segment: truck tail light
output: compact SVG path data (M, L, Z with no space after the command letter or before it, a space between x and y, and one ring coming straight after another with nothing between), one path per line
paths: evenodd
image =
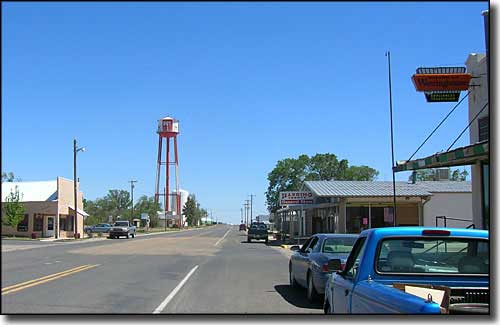
M345 265L345 263L341 263L341 270L344 270L345 268L346 263Z
M449 236L451 234L450 231L446 230L432 229L427 229L422 231L422 235L442 235Z

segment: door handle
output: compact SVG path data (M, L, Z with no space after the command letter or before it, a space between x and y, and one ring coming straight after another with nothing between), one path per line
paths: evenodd
M344 293L346 297L349 293L349 290L347 289L345 289Z

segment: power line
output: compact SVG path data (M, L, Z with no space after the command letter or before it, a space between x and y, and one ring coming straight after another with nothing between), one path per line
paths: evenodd
M467 127L463 129L461 133L459 135L448 148L446 151L449 151L458 140L463 134L471 125L475 120L488 105L488 101L482 108L475 116L470 122L467 126Z
M470 91L468 91L466 95L461 99L445 117L434 129L424 141L410 157L407 161L410 161L415 155L423 146L429 139L437 130L446 120L453 112L462 102L465 98L467 98L470 93Z

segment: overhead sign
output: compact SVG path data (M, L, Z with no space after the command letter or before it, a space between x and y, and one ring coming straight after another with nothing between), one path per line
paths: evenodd
M312 192L304 191L287 191L285 192L280 192L280 206L296 205L307 204L313 204L313 196Z
M146 213L141 213L141 219L144 220L149 220L149 215Z

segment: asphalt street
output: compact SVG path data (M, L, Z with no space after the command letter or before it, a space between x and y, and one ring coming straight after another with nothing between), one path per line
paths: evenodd
M288 253L284 249L259 242L246 243L246 234L231 226L220 225L213 227L127 239L56 243L9 243L17 249L2 250L2 314L31 313L49 314L54 313L130 313L141 314L164 313L170 314L195 313L266 314L273 313L299 314L322 313L321 303L311 304L306 301L304 290L290 288L288 281Z

